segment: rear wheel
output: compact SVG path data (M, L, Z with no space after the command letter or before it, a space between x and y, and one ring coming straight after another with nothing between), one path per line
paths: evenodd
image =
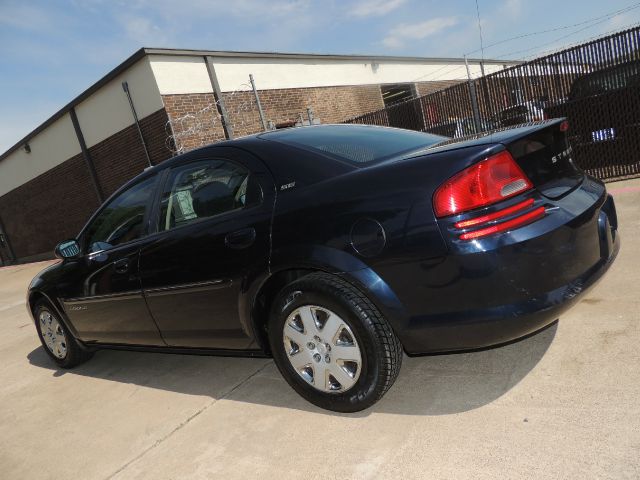
M276 364L286 380L299 394L312 403L326 409L342 412L353 412L365 409L379 400L391 386L397 377L402 361L402 348L387 321L365 295L347 282L337 277L323 273L314 273L295 281L283 289L276 299L270 316L269 331L270 344Z
M71 368L86 361L92 356L91 352L82 349L55 312L46 301L39 301L34 308L34 313L36 321L36 326L39 337L44 348L47 353L58 366L65 368Z

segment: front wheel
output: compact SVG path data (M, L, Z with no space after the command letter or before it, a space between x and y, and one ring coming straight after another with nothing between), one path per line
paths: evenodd
M369 299L357 289L339 277L323 273L313 273L302 278L285 287L278 295L273 306L269 323L269 340L275 362L286 381L303 397L319 407L340 412L355 412L370 407L383 396L397 378L402 361L402 349L399 341L386 320Z
M81 347L55 312L46 301L42 300L37 303L34 308L34 313L38 335L45 350L51 359L59 366L63 368L71 368L88 360L92 355L92 353L81 348Z

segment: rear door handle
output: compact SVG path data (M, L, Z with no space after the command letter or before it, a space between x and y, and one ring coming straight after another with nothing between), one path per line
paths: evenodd
M249 227L235 231L226 235L225 240L225 245L232 249L243 249L248 247L252 245L256 238L256 232L253 227Z
M114 264L116 274L117 273L126 273L129 269L129 263L128 259L124 258L126 259L121 259L117 261Z

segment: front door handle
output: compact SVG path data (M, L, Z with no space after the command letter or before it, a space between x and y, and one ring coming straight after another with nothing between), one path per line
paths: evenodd
M225 240L225 245L232 249L243 249L248 247L252 245L256 238L256 232L254 228L250 227L235 231L226 235Z
M128 259L124 258L126 259L121 259L117 261L114 264L116 274L117 273L126 273L129 269L129 263Z

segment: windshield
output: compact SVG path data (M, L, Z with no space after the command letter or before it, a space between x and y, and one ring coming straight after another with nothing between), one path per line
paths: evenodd
M302 127L267 133L260 136L263 138L313 150L356 165L362 165L376 163L414 151L426 148L443 141L446 137L401 129L360 125L325 125L327 126Z

